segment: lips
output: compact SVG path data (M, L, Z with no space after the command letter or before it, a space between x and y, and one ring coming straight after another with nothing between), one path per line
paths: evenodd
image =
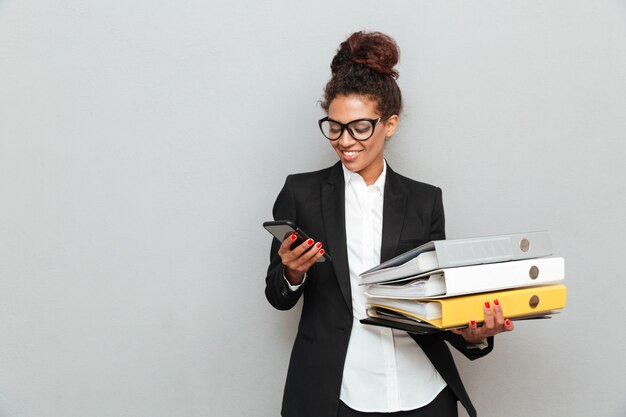
M343 156L345 160L349 161L353 160L358 156L361 151L352 151L342 150L340 151Z

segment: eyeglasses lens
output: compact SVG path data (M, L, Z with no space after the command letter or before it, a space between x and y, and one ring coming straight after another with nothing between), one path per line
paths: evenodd
M372 127L372 123L368 121L355 121L349 124L348 123L348 128L352 134L353 137L358 140L363 140L367 139L372 136L373 131Z
M338 123L331 121L326 120L321 123L322 132L327 138L333 140L338 139L341 134L342 128Z

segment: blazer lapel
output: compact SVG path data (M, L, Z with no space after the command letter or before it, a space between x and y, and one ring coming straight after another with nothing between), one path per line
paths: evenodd
M323 183L321 189L321 205L324 227L327 238L326 246L333 259L332 264L336 274L340 288L349 310L352 311L350 278L349 273L346 240L345 215L345 185L341 161L332 167L327 182Z
M385 184L383 210L383 223L381 253L381 263L394 257L400 239L400 235L405 217L406 207L406 196L399 177L387 164L387 174Z

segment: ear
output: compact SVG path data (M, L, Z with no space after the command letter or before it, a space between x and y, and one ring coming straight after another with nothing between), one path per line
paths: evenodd
M391 115L385 122L385 135L386 137L390 137L394 134L398 124L399 120L399 119L398 115Z

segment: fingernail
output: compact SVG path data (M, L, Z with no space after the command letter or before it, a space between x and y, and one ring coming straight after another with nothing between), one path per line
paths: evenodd
M472 327L476 326L476 320L472 320L474 319L470 320L470 326Z
M318 252L322 255L325 253L324 249L322 249Z
M484 304L486 309L490 309L491 307L490 308L490 304L489 302L485 302Z
M313 239L309 239L308 241L307 239L307 245L309 245L309 246L313 244L314 243Z
M297 238L296 234L292 234L290 237L290 240L295 241Z
M505 319L505 320L504 322L507 327L511 325L511 321L509 319Z
M499 306L500 305L498 299L495 299L493 302L495 306Z
M319 241L315 246L316 246L316 248L320 249L322 245Z

